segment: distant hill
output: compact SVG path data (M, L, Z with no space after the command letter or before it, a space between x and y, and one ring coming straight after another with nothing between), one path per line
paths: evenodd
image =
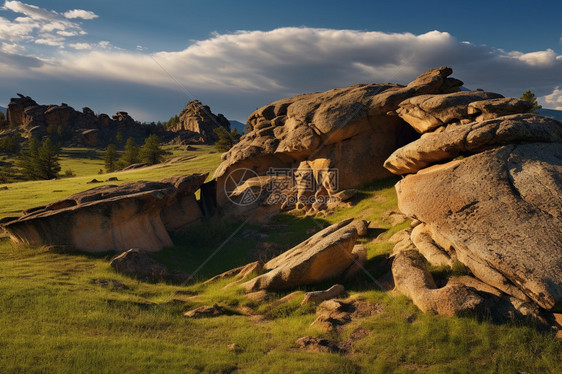
M3 107L0 106L0 111L2 111L5 115L7 111L7 108Z
M541 115L545 116L552 117L560 121L562 121L562 110L546 109L540 109L536 111Z
M229 120L231 128L232 129L237 129L237 130L240 134L244 133L244 130L246 126L247 125L243 123L235 120Z

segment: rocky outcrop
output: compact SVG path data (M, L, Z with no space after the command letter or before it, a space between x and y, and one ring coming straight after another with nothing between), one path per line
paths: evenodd
M401 102L412 97L427 94L444 94L458 91L462 82L448 77L452 72L450 68L443 67L428 71L406 86L391 84L361 84L320 93L306 94L280 100L259 109L250 115L248 122L251 131L223 157L223 161L216 171L218 205L227 211L229 207L240 210L240 205L232 206L228 197L236 190L236 194L242 195L242 190L260 189L277 178L288 178L292 183L292 188L281 182L284 188L281 192L284 198L275 200L257 199L252 207L275 204L291 209L301 202L304 208L311 209L317 201L316 209L321 209L327 199L341 190L355 187L379 178L387 178L390 174L383 166L384 160L397 148L415 138L415 132L410 130L395 112ZM236 180L235 188L228 188L231 180ZM256 180L263 177L262 183ZM245 174L243 170L252 171ZM266 191L269 196L272 191Z
M77 249L88 252L114 251L124 251L130 248L137 248L147 251L156 251L173 244L168 231L181 231L203 216L194 194L205 181L207 174L192 174L194 175L167 178L159 182L140 182L126 183L119 186L111 185L98 187L70 196L63 200L41 207L28 210L20 218L1 224L13 241L34 244L72 245Z
M354 262L354 257L351 253L358 237L358 233L353 220L349 219L330 226L314 235L307 240L266 263L263 268L269 271L243 284L247 292L255 291L263 289L268 290L279 290L317 283L343 274L348 267Z
M468 113L469 104L475 102L492 99L501 98L504 96L495 93L480 91L463 91L444 95L422 95L411 98L401 102L396 112L402 118L412 126L418 133L423 133L452 122L470 121L479 113Z
M131 137L139 144L143 143L145 138L154 129L146 128L129 116L127 112L119 112L111 118L105 114L96 115L91 109L86 107L80 112L65 104L57 105L39 105L31 98L18 94L19 98L12 98L7 111L8 122L12 128L19 128L30 136L41 137L48 135L56 136L59 141L68 146L104 147L111 143L115 143L116 136L119 131L124 139Z
M176 132L186 131L196 133L200 135L206 143L212 143L219 139L214 131L216 128L221 127L230 132L230 122L221 114L216 115L212 113L210 107L197 100L191 100L180 113L178 122L168 130Z
M562 245L560 239L562 235L562 184L560 180L562 173L562 147L560 143L533 143L518 145L507 145L459 160L426 169L415 175L409 176L397 184L399 208L405 213L429 225L434 236L438 235L449 245L440 245L451 252L480 279L506 293L521 298L528 297L545 309L552 309L562 301Z
M485 98L491 94L478 91L464 93L418 97L402 102L397 112L417 130L424 133L421 138L395 151L384 164L394 174L409 174L396 185L400 211L421 222L411 232L411 237L401 240L395 249L396 258L393 271L397 289L411 298L421 309L451 315L467 310L476 310L484 306L492 293L523 314L533 312L532 304L548 310L559 310L562 306L562 147L562 123L528 112L529 104L510 98ZM453 266L458 261L468 268L473 277L470 285L451 279L446 287L438 288L419 265L418 256L423 256L435 266ZM495 291L485 290L475 284L484 285ZM476 294L466 288L478 290Z
M494 146L524 142L562 142L562 128L559 122L551 118L529 113L527 114L515 114L481 122L473 122L465 125L451 126L440 132L424 134L421 138L395 151L384 163L386 168L396 174L403 174L414 173L432 164L453 159L458 156L476 153Z

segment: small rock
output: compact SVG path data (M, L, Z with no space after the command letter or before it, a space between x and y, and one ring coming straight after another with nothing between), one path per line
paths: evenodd
M94 178L95 179L93 179L90 181L86 183L89 184L101 183L101 181L98 181L98 180Z
M109 177L111 178L107 179L108 182L113 181L118 181L120 180L116 177Z
M306 293L302 302L301 305L304 305L308 303L319 303L323 301L335 298L342 295L345 291L344 285L336 284L326 290L322 291L315 291Z
M313 352L332 353L338 353L342 351L335 342L325 339L309 336L298 338L295 343L299 346L299 348L304 350Z
M186 312L183 315L190 318L201 318L216 317L224 315L231 314L222 307L217 304L210 306L202 306Z
M243 351L240 345L239 345L235 343L231 343L233 344L229 344L227 347L229 351L232 351L236 353L239 353Z

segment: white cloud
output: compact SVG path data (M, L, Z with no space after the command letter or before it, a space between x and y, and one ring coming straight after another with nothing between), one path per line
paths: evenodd
M558 110L562 110L562 90L558 87L560 86L556 86L552 92L551 94L547 95L544 96L541 101L545 103L545 104Z
M558 57L555 52L551 49L547 49L546 51L540 51L528 53L512 52L511 55L517 58L527 64L531 66L540 67L549 67L554 65Z
M91 11L89 11L78 9L73 9L75 10L70 10L62 14L67 18L72 19L79 18L87 20L98 18L98 15Z
M0 46L0 50L6 53L11 54L17 54L22 53L25 51L25 47L19 45L15 43L10 43L2 42Z
M69 46L74 49L79 50L89 50L93 49L93 46L91 44L87 43L70 43Z
M309 28L281 28L268 31L239 31L228 34L214 34L206 40L197 41L181 51L166 51L150 54L141 49L131 51L119 50L106 41L95 43L72 42L69 49L60 50L49 60L30 60L17 71L11 71L9 76L53 80L68 78L85 86L92 82L111 82L116 85L130 84L147 90L177 90L176 80L199 98L201 92L213 93L214 97L245 97L251 110L266 103L269 98L280 98L299 93L324 90L367 82L392 82L405 84L429 68L447 65L453 68L455 77L462 79L469 88L481 88L517 98L529 88L539 97L545 97L545 104L559 106L556 86L562 87L562 58L551 49L527 53L509 51L458 41L447 32L433 31L419 35L408 33L391 33ZM6 74L0 68L0 77ZM54 37L64 37L57 32Z
M18 1L5 1L4 6L1 10L8 10L21 15L12 21L0 16L0 41L16 42L25 43L29 42L37 44L56 46L60 47L63 46L66 38L87 34L81 27L80 23L71 21L69 18L79 18L88 20L99 17L95 13L88 11L76 9L61 14L55 11L44 9L34 5L28 4ZM55 33L59 37L44 37L45 32L46 34Z
M54 34L42 34L39 38L34 41L36 44L45 45L51 46L64 47L64 44L65 38L53 35Z

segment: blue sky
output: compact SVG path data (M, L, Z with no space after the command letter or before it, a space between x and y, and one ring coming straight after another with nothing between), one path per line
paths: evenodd
M407 82L428 68L445 65L453 66L455 77L464 81L468 88L481 88L516 97L527 89L534 90L544 107L562 109L562 1L300 1L267 2L261 1L189 1L28 0L24 1L5 1L0 9L0 105L5 106L17 91L31 96L41 103L67 103L77 108L88 106L98 113L125 110L141 121L165 120L182 109L187 101L196 98L210 105L213 111L223 113L229 118L244 121L253 110L274 100L299 93L324 90L363 82Z

